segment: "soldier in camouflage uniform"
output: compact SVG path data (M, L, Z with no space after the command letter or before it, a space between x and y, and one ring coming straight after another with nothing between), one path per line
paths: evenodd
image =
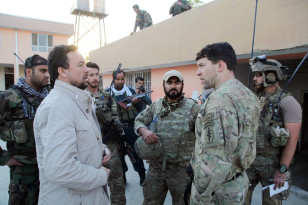
M295 152L302 119L302 113L300 104L296 100L290 93L282 90L279 86L279 81L286 79L288 68L281 65L277 60L268 59L264 56L254 57L250 62L252 71L255 73L254 81L254 85L261 103L261 111L257 136L257 155L256 159L247 171L250 182L250 186L247 194L246 205L251 204L252 193L256 185L260 182L263 187L270 185L274 183L276 187L282 187L284 183L288 183L289 189L274 196L270 197L268 188L262 191L262 203L266 205L281 205L283 200L287 199L290 192L290 173L289 168Z
M114 71L113 75L115 78L114 85L111 86L112 97L117 104L117 111L120 122L123 124L123 129L125 134L123 137L127 145L131 146L133 157L130 157L132 163L135 171L139 173L140 179L140 185L142 185L145 178L145 174L146 170L144 166L143 160L137 155L135 150L134 145L138 137L134 131L134 122L138 112L140 112L142 108L142 104L141 104L139 99L135 97L132 98L130 103L127 104L127 107L123 108L118 102L119 102L132 95L136 94L133 89L125 85L125 72L120 69L115 77L116 71ZM124 178L126 184L126 178L125 173L128 169L125 159L125 155L121 154L121 160L123 168Z
M0 165L6 165L10 167L9 203L11 205L21 204L30 205L38 204L39 184L39 174L37 165L35 145L33 130L33 121L36 110L41 102L46 96L49 93L46 87L49 81L49 76L46 59L38 55L34 55L34 56L27 58L25 62L25 78L20 78L17 84L0 94L0 135L2 140L7 142L7 151L0 149Z
M140 30L141 30L152 25L152 19L149 13L144 10L139 9L139 6L137 4L133 6L133 8L137 15L136 17L134 29L132 33L131 34L135 33L137 29L138 26Z
M196 57L198 69L196 73L205 89L214 88L214 90L202 106L196 121L196 140L195 147L191 163L194 173L194 178L192 186L190 202L191 205L200 204L225 204L227 205L244 203L249 184L249 180L245 171L251 164L255 158L256 146L256 136L260 109L258 98L246 87L234 77L237 61L235 52L230 44L225 42L208 45L199 52Z
M180 205L184 204L184 194L187 187L191 180L186 171L194 147L195 139L194 130L196 117L200 109L200 107L195 100L185 97L182 93L184 84L182 75L178 71L172 70L164 74L163 85L166 97L160 99L138 115L135 121L135 131L140 134L146 143L151 144L161 143L164 153L159 157L155 159L151 159L143 190L144 198L143 205L163 205L168 189L172 197L173 204ZM143 150L144 153L149 150ZM149 130L147 127L150 125Z
M111 97L110 93L105 90L99 89L99 67L96 63L89 62L85 65L88 67L87 74L87 82L88 86L87 89L90 93L93 98L95 103L97 107L96 112L100 126L102 131L103 143L108 146L112 154L110 161L105 166L111 170L110 176L108 180L108 184L110 188L110 197L112 205L126 205L125 189L125 185L123 179L123 171L119 151L119 145L114 136L112 132L110 132L110 126L113 126L121 137L123 130L122 125L119 120L117 114L117 106L114 101ZM117 126L119 128L117 131ZM119 126L114 125L118 124Z
M179 14L191 9L191 7L190 3L186 0L178 0L170 7L169 14L173 16L173 17Z

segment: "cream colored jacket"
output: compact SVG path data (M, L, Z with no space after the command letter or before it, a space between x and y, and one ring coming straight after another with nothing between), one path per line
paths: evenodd
M40 185L39 204L48 205L72 205L76 204L97 205L110 205L108 197L104 191L103 187L107 182L107 175L105 171L101 169L104 151L104 146L102 142L101 134L94 110L93 110L91 97L89 93L76 87L59 80L57 80L54 88L41 104L36 113L34 124L34 131L36 143L37 157L39 171Z

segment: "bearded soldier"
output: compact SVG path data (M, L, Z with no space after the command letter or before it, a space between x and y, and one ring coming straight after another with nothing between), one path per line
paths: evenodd
M172 197L173 204L181 205L184 204L184 197L185 189L191 181L186 172L186 167L188 166L194 146L195 138L194 132L195 120L200 109L200 107L195 100L185 97L183 93L184 82L181 73L175 70L166 72L163 78L163 86L166 96L150 106L138 115L135 121L135 131L142 136L137 141L135 145L136 151L140 157L146 160L150 160L149 168L144 185L143 191L144 197L143 205L163 205L168 189Z
M287 79L288 68L275 60L268 59L264 56L254 57L250 62L251 68L255 75L253 80L257 95L261 103L261 112L259 122L259 127L257 135L257 157L247 172L250 181L250 185L246 200L246 204L251 204L251 199L254 188L260 181L263 187L274 183L276 188L282 187L287 182L290 188L290 172L289 168L295 152L302 119L302 113L300 105L290 93L282 90L279 85L279 81ZM269 188L263 190L262 204L270 205L281 205L283 200L287 199L290 189L271 197L269 195Z
M121 138L123 132L123 128L118 118L117 113L117 106L108 91L99 89L99 66L95 63L89 61L86 65L88 69L87 70L87 82L88 86L87 89L90 93L94 100L96 107L96 113L101 129L102 133L103 141L108 147L112 153L110 161L105 166L111 170L110 176L108 180L108 184L110 188L110 197L112 205L126 205L125 190L125 185L123 179L123 173L119 150L121 148L117 140L117 139Z
M39 187L39 175L36 157L36 151L33 130L33 120L37 109L41 102L48 95L48 90L46 87L49 81L49 76L47 64L47 60L39 55L34 55L26 59L25 64L25 78L20 78L17 84L0 94L0 135L2 140L7 142L7 151L0 149L0 165L6 165L10 167L9 203L11 205L22 204L28 204L33 205L38 203Z

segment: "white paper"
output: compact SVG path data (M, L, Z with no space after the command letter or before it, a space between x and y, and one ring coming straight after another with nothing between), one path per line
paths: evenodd
M284 184L284 186L279 189L278 186L275 191L274 188L275 184L272 184L268 186L262 188L262 191L267 188L271 189L269 190L270 192L270 197L271 197L276 194L280 193L288 189L288 183L287 180Z

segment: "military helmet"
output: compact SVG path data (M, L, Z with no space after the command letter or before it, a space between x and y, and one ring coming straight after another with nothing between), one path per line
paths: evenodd
M162 156L163 156L163 149L162 145L160 141L158 143L148 144L144 141L143 137L139 137L136 141L134 146L137 154L141 159L146 160L151 160L156 159Z
M279 62L275 60L271 59L266 59L266 55L261 55L263 56L258 56L253 58L249 60L249 63L251 67L252 72L261 72L263 77L263 82L265 87L269 85L277 84L276 83L277 81L286 80L288 76L289 72L289 70L287 66L281 66L283 65Z

